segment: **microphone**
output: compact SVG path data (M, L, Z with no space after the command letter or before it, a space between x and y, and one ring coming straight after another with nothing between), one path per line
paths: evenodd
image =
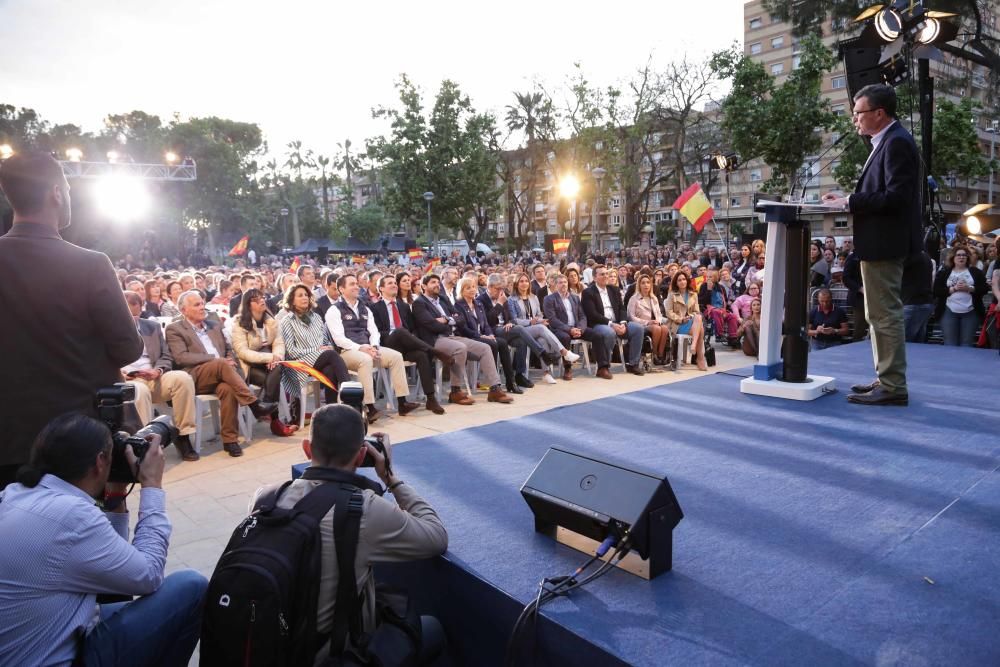
M810 162L805 172L810 172L810 177L806 179L803 184L799 200L804 199L805 194L811 175L812 167L835 148L845 141L849 136L853 136L849 133L843 133L836 140L819 155L814 160Z
M935 179L932 175L928 175L927 178L928 187L932 193L938 193L939 187Z

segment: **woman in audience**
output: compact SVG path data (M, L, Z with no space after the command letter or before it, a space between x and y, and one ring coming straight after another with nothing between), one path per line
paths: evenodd
M630 320L643 326L652 339L653 361L655 365L664 365L666 361L669 339L670 341L669 329L663 316L659 300L654 291L654 279L647 274L640 272L635 293L628 302L627 311Z
M522 327L545 351L543 360L545 374L543 379L548 384L555 384L555 380L549 371L548 365L559 363L563 360L573 364L580 356L566 349L548 327L537 297L531 291L531 278L525 273L516 274L512 296L506 302L507 319Z
M456 320L457 332L461 336L484 343L490 347L495 357L499 357L506 382L506 388L509 393L522 394L523 392L515 381L516 374L513 367L510 348L506 340L493 335L483 304L478 299L478 278L465 277L459 281L458 288L460 297L455 305L459 316ZM474 386L478 379L469 377L470 386Z
M665 277L665 271L661 268L654 269L653 278L653 291L657 298L662 302L662 300L668 290L661 290Z
M143 318L161 317L161 306L163 302L161 294L161 290L156 280L148 280L144 283L145 299L142 315Z
M810 277L810 287L816 288L828 285L830 276L830 268L823 256L821 245L817 242L810 245L810 262L811 266Z
M284 342L286 359L306 363L324 375L337 387L349 379L349 373L345 363L333 346L329 331L322 317L314 311L315 303L310 289L304 283L295 283L287 290L282 300L285 316L279 319L280 334ZM310 380L309 374L285 367L282 376L282 386L292 397L300 396L300 387ZM337 403L338 391L324 386L326 404Z
M750 302L750 315L741 322L738 330L738 334L741 338L742 349L745 355L755 357L759 357L759 344L761 321L761 299L757 297L753 297Z
M765 256L766 250L765 243L763 239L757 239L752 242L751 247L751 254L754 259Z
M284 345L277 322L267 309L266 300L262 291L252 287L243 294L237 316L231 331L233 349L242 369L247 383L262 387L262 401L272 403L278 402L282 371L280 362L284 360ZM275 414L271 421L271 432L278 436L285 437L295 432L298 427L284 424Z
M665 301L664 311L671 324L671 333L675 336L679 334L692 335L692 344L698 369L703 371L707 370L704 351L703 329L697 294L692 290L688 290L688 277L683 271L679 271L672 281L670 291ZM679 363L679 350L673 354L675 368Z
M160 305L160 312L162 317L168 317L175 318L180 316L180 312L176 305L177 300L183 291L180 282L172 279L166 286L166 291L167 297Z
M567 267L566 274L569 292L580 296L584 288L581 279L580 274L578 269L573 267Z
M754 259L752 255L751 246L744 243L741 247L740 256L733 271L732 276L735 294L739 296L745 293L749 284L747 277L750 270L754 265Z
M765 254L761 254L756 256L754 260L755 264L749 269L747 276L747 285L763 281L765 268Z
M732 304L735 300L737 295L734 289L734 285L731 276L731 269L723 267L719 272L719 278L717 284L724 293L727 303Z
M405 271L401 271L396 274L396 281L398 288L397 296L406 303L412 305L413 303L414 295L412 289L412 279L409 273Z
M725 291L717 284L718 272L710 269L706 274L705 282L700 286L698 299L704 317L713 321L716 340L726 339L730 347L735 349L738 345L737 331L739 323L738 317L728 310L730 305L725 296Z
M941 324L944 345L961 346L975 346L975 333L984 319L985 309L982 298L989 290L983 272L977 268L969 265L970 253L965 246L959 246L951 250L945 262L945 266L938 272L934 283L933 292L937 299L935 317Z
M749 285L746 293L736 298L730 308L731 312L736 315L740 323L751 315L751 303L753 299L761 297L761 287L759 283L753 283Z

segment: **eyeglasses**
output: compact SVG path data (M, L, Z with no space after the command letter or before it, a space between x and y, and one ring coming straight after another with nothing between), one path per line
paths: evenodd
M968 256L968 255L964 253L956 253L955 256L955 258L960 258L958 257L967 258Z
M877 107L869 109L854 111L852 113L852 118L856 118L866 113L876 111L882 108L880 107Z

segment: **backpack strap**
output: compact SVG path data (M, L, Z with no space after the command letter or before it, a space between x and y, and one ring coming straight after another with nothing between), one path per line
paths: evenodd
M269 512L276 506L278 500L287 488L293 482L287 481L280 485L276 484L266 487L257 497L252 511Z
M360 524L364 502L362 492L355 487L344 485L329 484L329 486L340 486L346 492L350 490L349 502L337 502L334 508L334 538L339 570L337 595L335 603L333 625L330 637L330 656L338 656L343 650L349 629L352 638L360 636L362 629L359 598L355 576L355 566Z

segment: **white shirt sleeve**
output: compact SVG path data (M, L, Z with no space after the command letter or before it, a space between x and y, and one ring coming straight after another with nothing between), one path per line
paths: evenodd
M368 308L368 322L367 327L369 335L370 344L375 347L380 346L380 334L374 320L374 314L370 308Z
M346 337L345 331L340 310L336 305L332 305L327 311L325 317L326 323L331 335L332 340L337 347L343 350L356 350L360 348L360 345Z

